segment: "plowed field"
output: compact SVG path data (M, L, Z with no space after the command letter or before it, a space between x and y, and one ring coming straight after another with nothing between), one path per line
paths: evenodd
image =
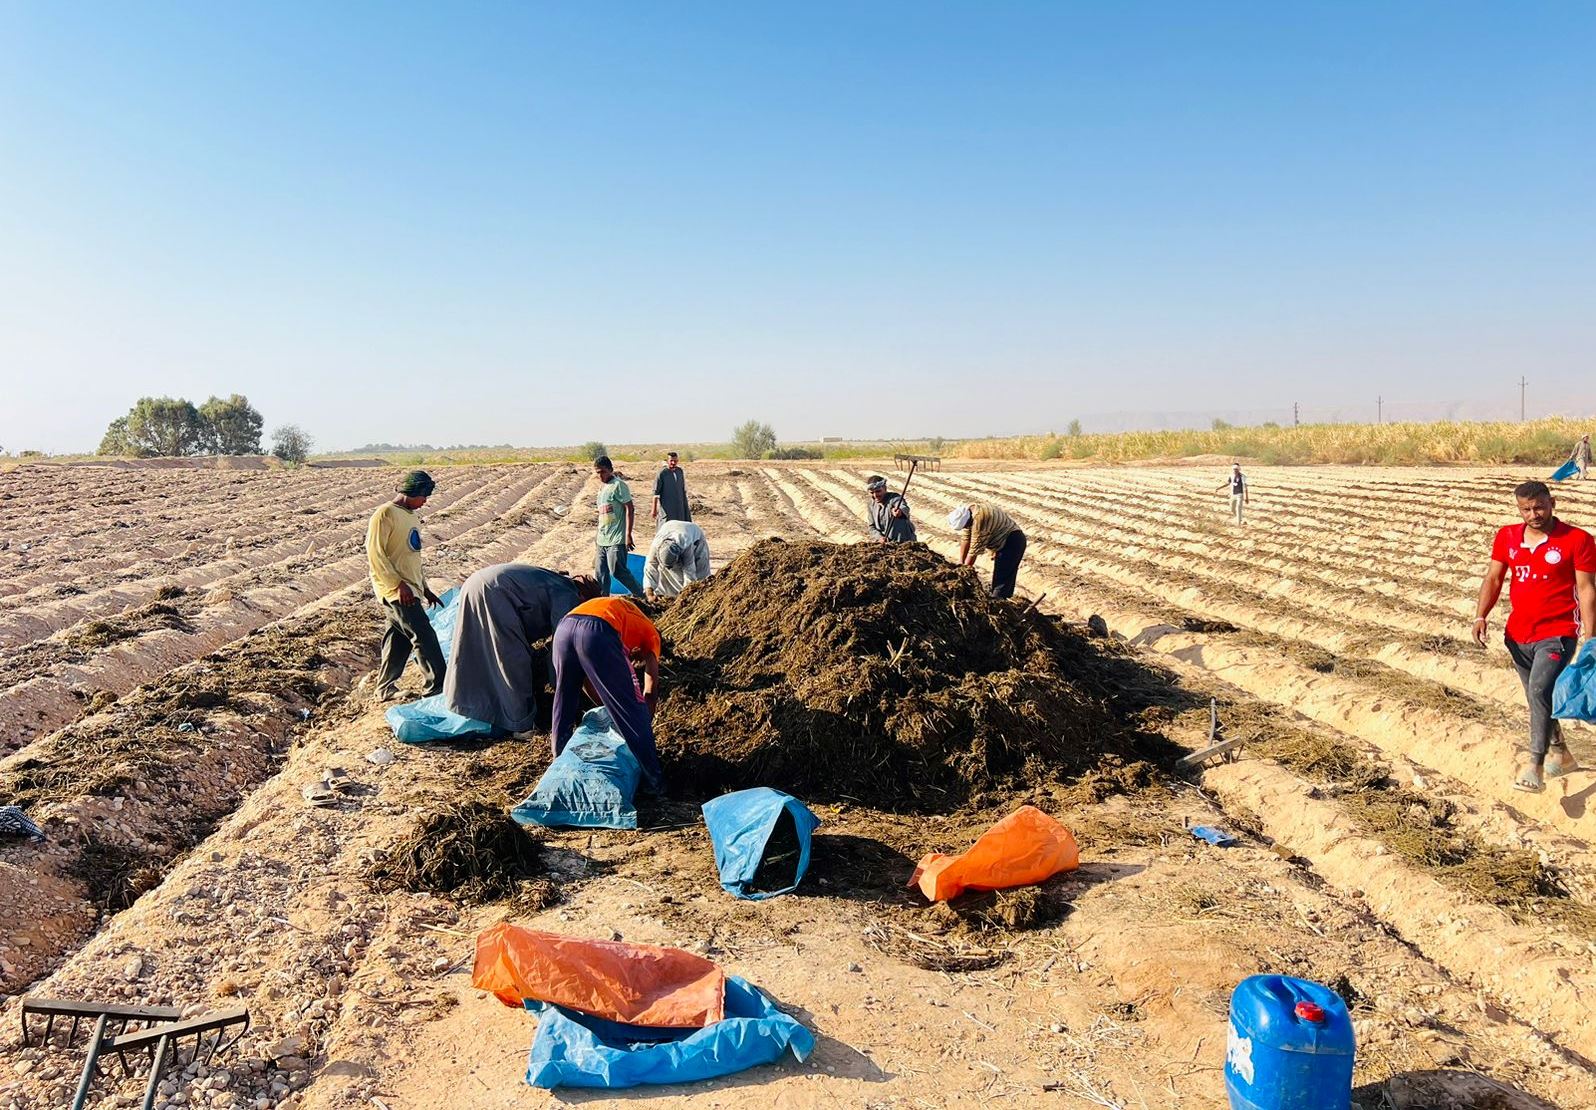
M983 498L1004 505L1029 535L1021 591L1070 621L1101 615L1113 635L1094 672L1161 771L980 796L954 814L915 816L848 803L824 805L813 877L794 897L739 903L720 892L694 805L677 799L644 814L647 832L548 835L555 904L513 916L563 932L693 947L764 987L820 1036L815 1058L651 1096L654 1105L1221 1107L1228 992L1243 975L1274 970L1334 983L1352 1005L1359 1038L1358 1101L1365 1107L1596 1107L1595 773L1578 772L1535 797L1509 788L1525 709L1504 649L1468 643L1469 618L1493 528L1512 519L1513 470L1255 469L1248 524L1229 523L1222 468L995 468L970 463L916 476L909 492L923 541L952 555L946 512ZM404 749L355 687L374 662L381 627L365 581L364 521L395 483L394 470L203 471L30 467L6 475L0 491L0 803L19 802L51 835L44 844L0 843L0 990L190 1006L249 1005L256 1028L229 1057L167 1077L160 1106L547 1106L563 1100L518 1083L533 1022L470 989L472 932L512 911L372 888L366 866L421 814L510 770L533 777L548 758L542 740L472 751ZM515 559L581 571L591 562L593 479L574 466L445 467L424 516L428 575L438 589L485 565ZM921 853L959 849L1022 800L1042 805L1078 833L1083 868L1049 885L1063 916L1030 931L951 917L915 904L901 888ZM688 485L718 567L765 535L865 539L862 464L691 464ZM82 1055L21 1045L13 996L0 1016L0 1105L51 1109L68 1103ZM1180 779L1172 755L1207 743L1210 704L1242 757ZM300 791L338 766L358 784L335 808L308 808ZM1596 525L1596 498L1575 484L1557 490L1565 520ZM136 1105L137 1076L101 1079L91 1105ZM1215 850L1186 833L1190 824L1226 825L1240 843ZM1575 753L1596 767L1592 732L1570 730ZM633 491L645 502L651 471L633 467ZM381 746L399 758L382 768L364 758Z

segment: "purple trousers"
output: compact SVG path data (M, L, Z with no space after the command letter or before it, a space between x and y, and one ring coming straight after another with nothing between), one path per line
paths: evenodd
M639 761L647 782L657 788L664 778L653 735L651 713L638 687L631 662L614 627L600 618L583 614L571 614L562 619L556 629L552 646L555 681L551 728L554 755L558 757L571 736L582 711L582 686L584 677L609 713L616 730Z

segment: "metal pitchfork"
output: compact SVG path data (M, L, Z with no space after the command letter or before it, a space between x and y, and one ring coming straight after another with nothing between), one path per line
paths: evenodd
M153 1057L142 1110L152 1110L167 1054L180 1039L193 1035L195 1042L192 1059L199 1060L203 1051L206 1064L219 1052L233 1047L249 1028L250 1018L246 1008L204 1013L183 1021L180 1008L136 1006L34 997L24 997L21 1014L24 1044L48 1045L57 1021L71 1020L61 1047L71 1047L82 1022L92 1019L94 1023L72 1110L83 1110L104 1052L115 1052L125 1076L133 1071L126 1056L152 1050ZM44 1017L44 1026L36 1042L28 1017ZM207 1034L216 1033L207 1048Z
M124 1075L133 1073L126 1055L151 1050L153 1056L141 1110L153 1110L160 1079L165 1067L168 1052L184 1037L194 1036L195 1043L191 1061L200 1061L202 1049L204 1063L208 1065L217 1053L234 1047L249 1029L250 1017L247 1008L239 1008L203 1013L189 1019L144 1028L132 1033L125 1033L92 1046L80 1082L78 1094L70 1110L82 1110L96 1071L96 1058L100 1050L116 1053ZM207 1048L207 1034L215 1033Z

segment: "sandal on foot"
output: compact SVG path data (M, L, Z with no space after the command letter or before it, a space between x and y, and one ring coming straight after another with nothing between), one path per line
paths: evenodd
M1537 793L1542 792L1544 788L1541 768L1531 764L1519 771L1512 785L1514 789L1526 792Z
M1549 748L1544 765L1544 774L1546 778L1554 778L1564 776L1580 769L1578 761L1571 751L1564 745L1554 745Z

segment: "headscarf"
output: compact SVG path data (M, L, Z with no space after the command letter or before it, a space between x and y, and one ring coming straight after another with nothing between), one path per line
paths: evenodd
M866 487L867 491L874 492L885 488L887 484L885 478L878 475L868 479Z
M955 531L960 531L971 526L973 518L971 507L967 505L956 509L947 516L948 526Z
M679 542L672 541L665 546L662 552L662 559L666 568L674 571L681 563L683 553Z
M406 475L399 485L397 490L401 495L416 497L430 497L435 488L435 482L428 473L422 470L413 470Z

